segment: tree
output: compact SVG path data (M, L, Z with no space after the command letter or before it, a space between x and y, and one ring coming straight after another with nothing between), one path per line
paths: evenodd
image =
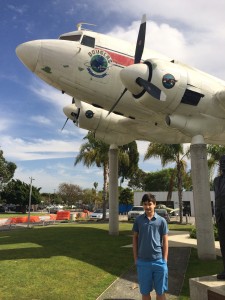
M189 154L189 149L184 155L184 149L182 144L168 144L150 143L146 152L144 159L148 159L152 157L158 157L162 160L161 161L163 168L166 164L175 162L176 166L177 187L178 191L179 206L180 216L180 223L184 222L183 221L183 210L182 191L183 187L182 186L182 172L183 174L186 168L186 163L184 159L185 156Z
M99 140L95 140L94 133L90 132L88 132L88 133L84 138L84 140L88 140L88 141L81 145L79 154L76 157L74 165L76 165L80 162L82 161L85 166L89 167L95 165L98 167L102 167L103 169L103 219L105 219L106 213L107 194L108 188L108 182L109 160L108 155L109 149L109 145Z
M143 186L145 191L149 191L153 192L160 191L168 191L170 186L171 175L172 177L175 169L170 168L168 169L164 169L159 171L146 173L145 180L144 178ZM175 187L174 185L173 188Z
M192 184L191 171L192 170L188 170L188 171L183 173L183 186L184 190L189 191L193 190Z
M98 183L99 182L94 182L93 184L95 191L97 191Z
M1 149L0 152L0 192L2 191L3 185L10 181L13 178L14 174L14 173L17 167L14 163L6 161L6 160L3 155L3 151Z
M95 210L98 206L97 202L98 204L97 192L98 182L94 182L93 184L95 193L95 199L94 204Z
M96 209L102 201L102 193L97 193L95 189L93 188L88 188L83 190L83 204L87 206L89 210L93 210L94 207Z
M225 147L220 145L207 145L207 152L209 157L208 160L209 173L210 177L210 182L214 181L213 180L213 176L215 168L218 167L217 171L217 175L220 175L220 171L219 166L220 157L223 155L225 155Z
M82 200L82 188L78 185L65 183L61 183L59 186L58 191L59 196L61 197L63 201L66 205L70 206L74 204L79 200Z
M96 140L93 132L88 132L87 136L83 138L89 141L81 145L80 151L78 155L75 160L75 165L82 161L88 167L95 165L103 168L103 218L105 218L107 198L108 192L108 183L109 163L109 159L108 155L109 151L109 145L105 143L100 140ZM139 157L138 155L136 142L133 142L126 145L119 147L119 153L118 157L119 161L119 175L122 179L127 178L133 174L136 170Z
M138 152L137 145L136 141L134 141L130 143L119 147L119 170L118 168L119 177L121 177L121 183L125 182L124 181L124 179L132 178L134 174L138 171L139 154Z
M121 204L130 205L128 204L133 204L134 196L133 191L129 188L124 188L126 189L122 189L120 193L119 199L119 203Z
M24 208L25 209L29 202L30 184L27 184L19 180L14 180L13 178L4 188L2 194L3 199L5 200L7 204L13 204L18 205ZM35 204L39 204L41 202L41 198L40 189L42 188L38 188L34 186L32 186L32 188L31 203L35 205Z
M134 190L145 190L145 180L148 173L147 173L142 170L138 168L137 170L130 179L128 183L128 186L132 188Z

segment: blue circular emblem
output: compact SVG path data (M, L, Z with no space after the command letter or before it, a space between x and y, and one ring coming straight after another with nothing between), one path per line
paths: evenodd
M163 85L166 89L170 89L174 87L176 82L175 77L171 74L165 74L162 79L162 83Z
M88 109L85 113L85 116L89 119L93 118L94 114L93 111L89 110Z
M106 58L101 55L95 55L91 58L90 65L91 67L94 72L98 73L102 73L106 71L108 67L108 63L106 59Z

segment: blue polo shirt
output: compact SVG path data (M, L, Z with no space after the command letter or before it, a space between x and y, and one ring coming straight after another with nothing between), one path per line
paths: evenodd
M136 218L133 227L133 231L138 233L138 258L149 261L150 260L156 260L162 258L162 237L168 233L168 228L166 220L155 212L151 220L150 221L145 213Z

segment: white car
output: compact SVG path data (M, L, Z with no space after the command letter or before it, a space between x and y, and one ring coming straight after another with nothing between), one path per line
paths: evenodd
M96 210L91 214L90 215L90 220L102 220L103 218L103 211L102 209L98 209ZM107 208L106 213L106 219L109 219L109 211Z
M63 210L63 206L59 205L58 206L54 205L50 206L48 206L47 209L50 214L55 214L59 211L62 211Z
M144 209L143 206L133 206L133 207L128 213L128 221L133 220L140 215L144 213Z

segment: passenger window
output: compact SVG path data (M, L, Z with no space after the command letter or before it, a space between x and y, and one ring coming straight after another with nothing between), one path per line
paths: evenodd
M60 36L59 40L60 39L63 40L76 41L80 41L81 35L69 35L65 36Z
M82 39L81 44L86 46L94 48L95 46L95 38L88 36L84 35Z

